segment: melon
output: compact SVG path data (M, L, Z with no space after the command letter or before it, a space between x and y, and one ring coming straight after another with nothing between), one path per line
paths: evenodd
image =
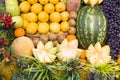
M17 55L26 56L27 55L28 56L32 56L32 50L34 47L33 41L29 38L24 36L20 37L19 37L14 40L11 45L11 49L13 50L11 50L13 54Z
M76 28L77 30L77 37L79 41L79 43L83 48L87 49L90 44L96 45L95 44L96 42L100 42L101 45L105 45L104 44L106 40L107 26L107 21L102 10L101 10L99 6L95 6L93 7L89 6L85 6L81 8L78 13L77 22Z

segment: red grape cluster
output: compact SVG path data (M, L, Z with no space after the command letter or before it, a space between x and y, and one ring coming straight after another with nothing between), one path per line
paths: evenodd
M0 21L4 23L2 24L4 24L6 29L8 29L8 28L13 26L12 21L12 16L11 18L10 14L6 13L4 15L0 15Z

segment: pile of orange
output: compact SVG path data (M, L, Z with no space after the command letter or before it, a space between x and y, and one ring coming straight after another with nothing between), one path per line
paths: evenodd
M26 33L33 34L38 33L42 34L46 34L50 32L57 33L62 32L60 31L65 32L67 32L69 29L69 25L68 21L69 17L69 13L70 12L66 11L66 5L65 3L58 0L23 0L20 4L19 6L21 11L21 17L22 17L24 22L23 29L24 29ZM42 27L44 26L45 28Z

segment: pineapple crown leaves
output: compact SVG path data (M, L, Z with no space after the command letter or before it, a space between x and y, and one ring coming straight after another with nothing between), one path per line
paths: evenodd
M95 79L99 79L100 78L102 80L103 77L105 80L114 80L115 74L116 73L116 68L119 68L119 69L117 69L118 72L120 70L120 66L118 65L118 63L113 60L111 60L109 63L105 63L98 66L91 66L91 72L94 74L94 77ZM106 78L106 79L105 78Z
M64 75L63 80L69 80L67 79L74 80L80 80L81 79L79 75L78 76L79 72L83 69L83 66L81 64L80 66L79 59L75 58L77 59L73 59L68 62L62 62L62 65L60 66L65 66L65 67L62 71L62 72Z
M32 76L33 76L32 79L33 80L58 80L59 77L57 76L56 71L57 67L55 65L45 64L42 63L38 60L33 57L30 57L29 56L25 57L23 59L23 57L16 63L18 63L17 66L18 64L21 68L21 70L22 72L27 74L27 77ZM26 66L23 66L24 65Z

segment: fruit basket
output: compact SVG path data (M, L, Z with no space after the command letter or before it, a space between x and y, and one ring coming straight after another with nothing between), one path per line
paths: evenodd
M120 22L120 11L119 5L120 1L116 0L112 1L112 0L97 0L0 0L0 80L120 80Z

